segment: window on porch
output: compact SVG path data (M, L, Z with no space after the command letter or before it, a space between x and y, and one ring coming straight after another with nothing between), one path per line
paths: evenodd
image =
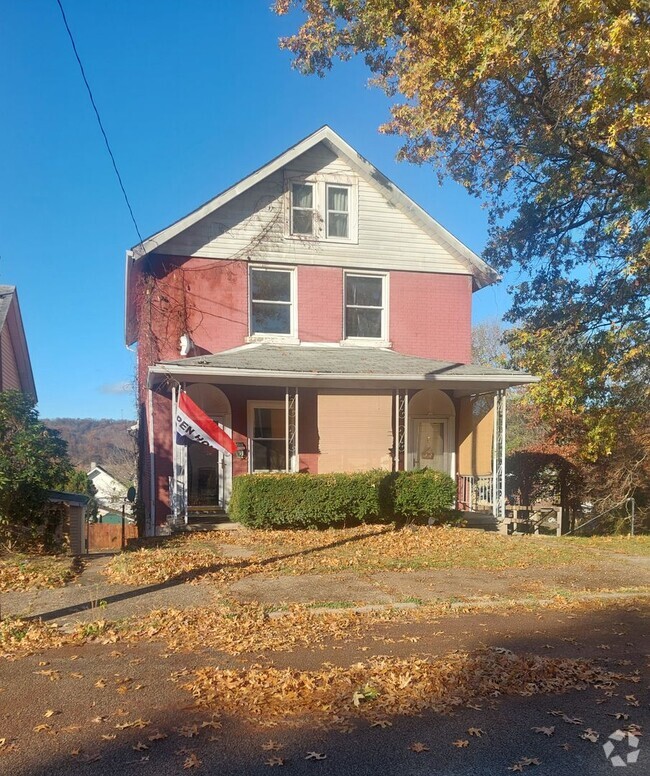
M249 407L249 434L251 441L251 472L286 471L286 451L287 447L286 438L286 415L284 402L250 402Z

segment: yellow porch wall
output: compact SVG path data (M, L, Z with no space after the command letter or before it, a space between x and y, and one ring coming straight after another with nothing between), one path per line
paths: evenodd
M464 475L491 475L492 467L493 405L492 395L479 397L468 397L460 399L460 410L458 414L458 473Z
M393 443L392 424L392 393L379 394L374 392L349 394L331 391L319 391L317 404L318 408L319 459L318 473L366 471L375 468L390 470L392 462L390 451Z

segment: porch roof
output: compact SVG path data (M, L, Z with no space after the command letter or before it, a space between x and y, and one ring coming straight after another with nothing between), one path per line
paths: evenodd
M446 362L402 354L385 348L330 345L282 345L261 343L244 346L221 353L158 363L150 368L150 385L154 386L169 378L192 381L268 385L327 385L331 387L350 387L351 382L357 387L424 387L422 383L434 383L438 387L453 391L457 396L485 392L492 392L513 386L537 382L538 378L526 373L480 365Z

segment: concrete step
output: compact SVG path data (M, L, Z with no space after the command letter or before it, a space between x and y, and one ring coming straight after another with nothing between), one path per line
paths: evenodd
M499 524L497 519L490 513L464 511L462 519L464 527L489 531L499 531Z

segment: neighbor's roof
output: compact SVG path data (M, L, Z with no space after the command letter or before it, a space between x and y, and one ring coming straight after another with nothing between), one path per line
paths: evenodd
M166 376L178 379L192 377L219 378L218 382L238 383L243 382L264 385L283 385L339 381L356 381L366 383L410 387L424 382L439 383L441 387L465 393L499 390L510 386L536 382L538 378L521 372L478 365L447 362L401 354L389 349L370 347L303 345L287 346L263 344L245 346L218 354L158 363L150 369L154 384Z
M10 335L22 388L24 393L32 395L36 400L37 396L27 343L22 320L16 287L9 285L0 285L0 332L6 324Z
M0 285L0 330L4 324L16 291L15 286L4 285Z
M272 160L184 217L132 247L127 256L127 274L130 262L159 249L164 249L164 244L199 221L212 213L318 144L323 142L335 153L346 161L363 178L374 187L380 188L388 201L402 211L426 233L444 245L473 275L475 287L481 288L499 280L499 275L476 254L450 233L334 131L329 126L325 125Z

